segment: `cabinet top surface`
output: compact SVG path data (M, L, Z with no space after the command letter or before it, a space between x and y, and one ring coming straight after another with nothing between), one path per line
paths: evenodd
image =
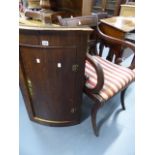
M79 31L77 30L84 31L92 31L92 29L88 27L89 28L85 27L79 27L73 28L75 27L37 27L25 25L19 25L19 29L22 30L47 30L51 31L49 30L62 31L69 31L67 30L73 31L77 31L75 30Z
M50 25L44 25L43 23L36 21L31 20L27 20L19 19L19 29L22 30L47 30L51 31L49 30L58 31L69 31L67 30L74 31L80 31L78 30L83 31L93 31L92 28L84 26L76 27L66 27L54 24Z

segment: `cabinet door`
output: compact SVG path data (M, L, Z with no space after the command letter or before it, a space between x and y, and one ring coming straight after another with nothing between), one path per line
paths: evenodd
M67 120L68 121L72 120L77 119L79 110L77 106L76 99L77 93L75 87L76 81L77 67L78 65L76 59L76 48L74 47L61 48L57 47L45 48L20 47L20 54L23 68L26 79L26 82L30 96L31 104L34 115L37 119L41 118L46 120L61 121Z

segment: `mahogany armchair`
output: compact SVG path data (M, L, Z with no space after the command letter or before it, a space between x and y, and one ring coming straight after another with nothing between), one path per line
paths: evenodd
M121 51L126 48L130 48L133 52L134 54L135 49L135 45L132 43L127 41L121 40L108 36L104 34L98 29L98 39L96 43L99 42L99 49L101 50L100 46L104 46L108 47L114 52L115 56L115 60L116 64L109 61L103 58L98 55L90 55L88 52L87 54L85 66L85 71L86 81L84 90L85 94L89 97L95 102L92 108L91 113L91 117L92 125L95 135L98 136L99 134L98 128L96 122L96 118L98 109L104 105L108 100L118 93L121 92L121 101L122 109L125 110L124 97L126 89L134 80L135 78L135 74L134 70L135 66L135 56L133 56L131 63L131 65L127 68L119 65L123 62L123 59L119 56L121 56ZM118 47L122 49L122 50L117 51Z

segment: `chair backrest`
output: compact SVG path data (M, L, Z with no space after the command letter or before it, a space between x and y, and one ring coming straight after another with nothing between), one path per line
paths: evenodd
M101 56L103 51L104 51L105 46L107 48L108 46L109 52L111 52L113 54L114 58L114 62L118 64L122 63L124 59L123 57L123 53L126 49L130 49L132 55L133 54L134 56L135 50L135 45L132 43L128 41L118 39L111 36L107 35L102 32L101 31L97 25L96 35L97 37L96 36L96 41L91 46L92 50L97 50L93 52L93 51L90 53L96 53L96 54ZM133 58L133 61L135 61L135 55ZM133 65L132 68L134 67Z

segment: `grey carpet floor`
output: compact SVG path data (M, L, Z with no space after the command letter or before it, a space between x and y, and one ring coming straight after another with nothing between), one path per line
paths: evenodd
M24 103L21 93L21 91L19 95L20 109L19 115L20 113L20 131L19 135L20 139L20 155L134 155L134 83L127 89L125 101L126 105L126 111L121 111L120 98L120 94L117 95L108 102L104 107L100 109L97 116L98 122L101 125L100 130L100 136L97 138L94 136L91 124L90 115L90 110L93 103L87 96L83 95L82 120L82 122L78 125L67 127L50 127L38 124L33 122L29 120Z

